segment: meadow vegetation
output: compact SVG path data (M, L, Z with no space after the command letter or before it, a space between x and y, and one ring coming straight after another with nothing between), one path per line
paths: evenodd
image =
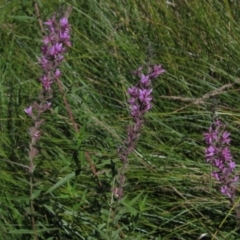
M239 172L240 111L239 104L240 45L239 6L238 0L168 0L82 0L60 1L0 0L0 197L0 239L9 240L37 239L46 240L85 239L174 240L210 239L221 240L238 240L240 232L234 210L227 197L220 192L219 183L211 177L212 167L205 161L203 133L207 131L213 120L213 115L219 117L231 134L231 151ZM36 10L36 2L40 13L40 18L44 23L55 13L61 17L69 5L73 8L68 20L71 27L71 44L60 67L63 92L54 83L50 109L42 114L44 121L41 127L42 134L37 143L39 153L34 160L35 170L29 174L29 128L34 123L23 110L39 99L41 69L38 62L42 37L42 33ZM144 70L156 64L161 64L166 72L152 81L153 108L145 115L145 121L135 149L129 157L129 162L125 172L124 195L118 199L114 193L122 163L119 159L118 152L126 140L128 126L132 124L128 102L128 88L137 84L139 79L131 73L142 65ZM78 130L69 116L64 99L67 99ZM33 180L32 191L30 195L31 183L29 179ZM239 195L237 191L237 207Z

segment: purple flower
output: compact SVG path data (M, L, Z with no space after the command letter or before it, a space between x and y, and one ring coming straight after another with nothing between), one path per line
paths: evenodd
M220 190L222 194L223 194L229 197L230 198L231 198L231 194L230 194L228 186L224 185L226 186L222 186Z
M51 86L52 82L53 84L52 80L48 79L50 78L44 75L40 78L40 80L42 83L42 85L46 91L50 90Z
M215 159L215 162L214 163L217 168L222 169L224 165L223 164L222 160L220 159Z
M215 155L216 149L215 147L211 146L209 146L205 151L205 155L208 160L209 160L209 157L211 157Z
M60 26L63 27L68 27L68 19L64 17L65 18L61 18L60 21Z
M54 22L54 18L50 19L48 21L44 22L44 24L49 26L53 26Z
M208 133L204 133L204 137L205 141L207 144L211 144L217 137L217 133L214 131L213 130L211 126L209 129L209 132Z
M233 169L236 167L236 163L232 161L230 161L229 166L232 170Z
M220 181L219 174L218 172L212 172L212 174L211 174L216 180Z
M33 136L37 141L41 135L41 133L38 129L34 134Z
M45 46L46 48L47 46L45 45L47 45L51 42L51 38L48 36L44 36L43 41L43 42Z
M58 69L57 68L55 72L55 76L56 78L60 77L61 73L62 72Z
M228 144L230 143L231 139L229 138L230 134L230 133L225 131L222 135L222 142Z
M56 43L54 47L55 47L55 50L56 54L61 53L63 50L63 44L61 43Z
M224 147L226 148L223 148L222 153L222 157L225 161L229 161L232 160L232 156L230 150L229 151L228 147Z
M32 106L29 107L25 109L24 110L24 111L27 115L32 116Z
M152 99L151 95L152 89L145 89L141 90L140 88L139 93L139 100L144 103L150 103Z
M131 112L131 116L134 118L137 118L139 113L139 107L136 105L132 105L130 108Z
M160 65L154 65L154 67L152 73L148 76L151 78L155 78L159 75L165 72L165 70L161 68L163 67Z
M60 31L60 39L64 42L70 38L68 31Z
M62 47L62 43L56 43L55 45L51 46L50 50L49 51L50 55L53 56L54 56L61 52Z
M141 76L141 80L140 80L143 85L145 85L149 84L150 80L149 76L147 75L146 77L143 73Z
M136 98L138 97L139 93L139 88L135 87L131 87L129 88L128 89L128 93L131 97Z

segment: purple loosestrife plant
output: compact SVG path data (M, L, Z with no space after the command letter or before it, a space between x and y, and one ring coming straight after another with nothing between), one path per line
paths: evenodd
M205 155L206 161L212 165L216 170L212 171L212 176L219 182L221 186L220 188L220 192L227 197L230 201L232 206L234 206L235 199L237 187L238 177L234 172L236 165L234 161L229 147L231 139L230 138L230 133L225 130L226 127L227 126L217 119L213 123L210 127L207 133L204 133L204 138L207 145L205 151ZM240 217L239 207L235 208L236 218L239 223Z
M123 164L123 166L120 170L118 181L119 185L113 191L116 198L123 198L123 187L125 180L124 174L128 164L128 157L133 151L136 145L136 143L140 135L140 131L142 126L144 122L144 117L145 113L151 109L152 105L151 106L152 98L152 90L151 81L156 78L161 74L165 72L161 65L155 65L149 72L146 76L142 71L142 66L136 72L135 70L134 75L138 76L140 79L139 83L135 86L129 88L128 93L130 97L129 103L131 116L133 121L133 125L129 126L127 133L127 138L125 142L123 147L119 148L118 151L119 158Z
M57 81L61 74L59 67L60 63L63 61L64 57L63 55L67 47L71 46L70 39L70 28L68 23L68 19L64 17L57 21L55 15L44 24L47 26L47 35L43 39L43 44L41 48L42 55L39 60L42 70L42 76L40 77L40 81L42 85L42 88L39 95L39 100L35 102L30 106L24 110L26 114L32 118L33 122L33 126L29 128L29 132L31 140L29 146L29 168L28 168L30 176L30 202L32 227L34 231L34 239L38 239L37 234L34 215L33 192L33 176L35 167L34 164L34 159L38 154L38 149L36 144L39 139L41 135L40 128L44 121L41 117L42 113L49 109L51 105L52 93L52 89L51 87L54 82Z

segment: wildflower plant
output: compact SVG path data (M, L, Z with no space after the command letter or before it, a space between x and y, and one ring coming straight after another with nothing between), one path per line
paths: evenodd
M224 129L226 129L226 125L222 123L220 119L216 119L210 127L208 132L204 133L204 138L207 145L205 151L205 155L206 161L212 165L216 169L212 172L212 176L220 183L220 192L227 197L230 201L232 206L234 206L235 202L238 178L234 171L236 166L236 164L233 159L231 152L229 148L231 140L229 132ZM237 220L240 220L240 216L239 209L235 209L237 216Z
M138 85L128 88L128 93L130 97L129 102L128 100L131 115L133 123L132 125L128 127L127 134L127 138L125 142L124 141L124 146L118 149L118 154L120 161L124 164L120 171L118 179L119 186L114 189L114 195L118 198L122 198L124 194L123 191L123 187L125 180L125 172L128 165L128 157L134 150L136 146L137 141L140 135L140 131L144 122L144 116L152 107L152 80L156 78L161 74L165 72L161 65L154 65L153 69L149 69L147 76L142 71L143 67L141 67L136 71L132 73L141 79L137 84Z
M28 168L30 176L30 203L32 219L32 225L34 232L34 238L37 239L37 236L34 216L33 192L33 176L35 167L34 162L34 158L38 155L39 151L37 145L37 143L42 133L40 129L44 121L41 115L51 107L52 91L52 85L57 81L61 74L59 67L65 56L63 55L67 48L71 46L70 37L70 27L68 23L68 19L65 17L61 18L58 22L54 14L54 16L44 23L47 27L46 31L46 35L43 37L41 50L42 54L39 59L39 63L42 70L42 74L39 80L42 86L42 88L39 94L39 99L30 106L24 110L27 115L32 118L33 122L33 126L29 128L30 141L29 148L29 166Z

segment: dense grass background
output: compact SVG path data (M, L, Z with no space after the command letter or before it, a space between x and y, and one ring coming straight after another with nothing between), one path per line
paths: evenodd
M101 0L53 1L38 0L43 22L55 12L60 12L68 5L74 6L69 20L72 27L72 40L73 46L68 52L66 60L62 66L64 90L80 129L80 133L76 134L68 117L62 98L56 86L51 110L44 117L46 122L43 127L43 135L39 143L41 154L35 159L34 188L35 218L37 223L38 239L176 239L239 239L239 229L228 201L218 190L218 184L210 178L211 167L204 160L204 144L202 134L211 123L211 105L217 101L216 112L227 125L232 135L232 150L235 161L239 163L240 120L239 101L239 83L234 84L239 76L240 48L239 44L240 34L239 20L240 14L239 1L235 0L190 1L178 0L173 1L157 0L144 1L130 0ZM37 80L41 73L36 59L40 54L41 34L32 1L0 0L0 9L0 172L1 193L0 224L0 240L33 239L29 205L29 175L25 168L18 164L28 165L28 146L29 142L28 129L32 123L23 110L39 97L40 84ZM130 159L124 198L116 208L111 190L115 180L115 173L121 165L117 157L117 150L126 137L126 130L131 121L128 110L126 89L138 81L130 73L141 65L161 63L167 72L153 82L154 108L146 115L146 122L136 149ZM85 155L86 150L90 153L91 158L98 172L98 179L93 175ZM193 101L212 91L217 91L213 99L206 99L200 104ZM234 85L219 92L220 87L230 83ZM174 100L173 96L183 99ZM191 101L182 101L190 97Z

